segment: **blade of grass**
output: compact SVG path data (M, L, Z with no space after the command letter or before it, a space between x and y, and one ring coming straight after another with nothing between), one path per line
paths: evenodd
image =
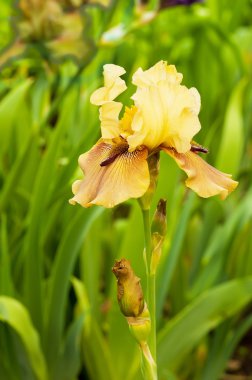
M16 118L23 103L28 90L32 83L32 79L27 79L18 86L14 87L3 99L0 104L0 132L1 140L0 151L1 153L9 149L10 141L12 134L12 129L15 123L15 118Z
M17 332L21 339L24 345L26 350L29 357L30 363L33 370L36 375L38 380L46 380L48 379L46 366L43 354L41 350L38 333L37 332L32 324L30 317L27 310L21 303L14 299L9 297L4 296L0 296L0 320L8 324Z
M250 190L246 195L242 202L235 209L227 220L225 224L218 226L214 231L212 239L210 240L207 248L202 256L201 265L201 269L190 291L190 297L192 298L199 294L204 290L210 287L219 279L220 280L223 276L223 269L225 268L229 255L229 246L233 240L233 233L238 234L238 232L247 221L251 218L252 210L252 205L251 201L252 193Z
M249 316L244 320L239 321L233 329L229 325L226 332L226 336L222 337L214 347L210 347L210 350L201 376L200 380L218 380L225 369L227 361L230 358L242 337L248 332L252 325L252 316ZM214 334L218 333L218 329Z
M43 331L43 310L42 287L42 282L43 272L40 231L44 221L45 215L45 209L50 196L51 184L56 177L55 173L57 166L57 162L58 152L62 138L68 125L67 122L70 111L68 107L70 103L66 103L63 109L56 127L53 133L48 147L42 159L36 178L31 201L28 219L29 227L24 242L25 268L25 301L30 311L34 323L37 329L41 332ZM75 96L74 91L69 96Z
M181 311L178 315L168 322L164 328L160 332L158 339L158 350L159 366L162 368L173 369L182 364L186 355L190 352L207 333L227 318L234 315L250 302L252 298L252 277L231 281L207 291L201 295Z
M157 291L157 318L158 324L160 321L163 305L169 289L176 265L179 259L188 221L194 205L195 199L195 193L190 193L188 198L184 205L178 225L175 232L169 252L166 256L165 260L162 264L161 273L159 272L158 276Z
M12 280L11 271L11 263L9 255L10 255L8 244L7 223L7 218L5 214L2 214L1 221L1 240L0 238L1 243L0 256L0 294L9 296L13 295L14 291L14 285Z
M82 339L83 343L83 354L86 368L87 368L91 380L108 380L106 379L115 380L117 379L117 377L112 356L101 330L92 314L92 310L87 296L87 292L83 283L75 277L72 282L74 287L78 302L77 304L79 311L84 313L85 317L83 328L83 335Z
M222 131L221 142L217 159L216 166L221 170L227 173L231 173L234 175L236 175L238 171L243 151L244 141L244 125L242 111L243 99L243 95L245 87L248 81L243 78L237 85L234 89L229 101L227 108L224 125Z
M85 315L81 314L77 316L69 328L58 360L58 364L56 366L54 377L56 379L58 378L62 380L72 380L76 378L80 370L81 364L81 337L84 323Z
M65 232L59 247L56 253L56 258L52 270L49 282L49 286L47 298L47 307L45 333L45 350L47 359L51 373L54 371L55 359L59 353L59 349L61 341L64 324L65 308L67 301L67 296L70 284L70 280L77 257L84 240L90 228L103 211L101 208L96 208L85 210L79 208Z

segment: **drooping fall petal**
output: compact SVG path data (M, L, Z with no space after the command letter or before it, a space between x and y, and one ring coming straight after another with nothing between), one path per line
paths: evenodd
M210 165L205 161L197 154L191 151L184 153L179 153L172 149L163 148L164 151L174 158L180 168L185 171L188 176L188 178L185 183L190 188L202 197L207 198L215 195L219 195L221 199L225 199L237 186L239 183L231 179L231 175L222 172Z
M125 201L130 198L137 198L142 196L147 190L150 182L147 158L148 152L146 148L136 150L131 153L127 151L127 144L123 143L114 145L100 141L89 151L79 157L79 164L85 175L84 180L76 181L73 185L73 189L74 196L69 202L72 204L78 203L84 207L89 207L94 204L103 206L108 208L113 207L118 204Z

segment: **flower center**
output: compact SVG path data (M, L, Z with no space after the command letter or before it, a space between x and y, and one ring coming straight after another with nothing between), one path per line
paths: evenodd
M125 138L134 133L131 127L134 116L135 115L137 111L137 107L135 106L131 106L130 108L128 107L125 108L125 111L123 116L121 120L120 121L120 129L122 133Z

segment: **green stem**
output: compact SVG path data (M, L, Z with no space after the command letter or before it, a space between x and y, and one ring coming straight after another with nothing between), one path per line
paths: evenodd
M143 367L142 367L145 380L157 380L157 369L156 362L154 361L152 356L148 345L146 344L148 343L143 343L139 345L142 352L142 359Z
M151 257L152 253L151 240L151 236L150 213L150 209L142 209L144 228L145 241L146 263L147 288L147 303L150 314L151 322L151 331L149 341L149 345L152 356L156 363L156 306L155 283L155 274L151 270Z
M151 237L150 218L150 210L148 209L142 209L143 220L144 226L144 233L145 243L146 261L146 272L149 277L150 270L151 258Z

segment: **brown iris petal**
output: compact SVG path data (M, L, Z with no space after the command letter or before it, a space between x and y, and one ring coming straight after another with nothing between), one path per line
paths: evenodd
M164 151L174 158L180 168L185 171L189 178L186 181L186 185L193 190L200 196L205 198L219 194L221 199L225 199L231 191L232 192L237 186L239 183L231 179L231 175L222 172L218 170L210 165L205 161L197 154L191 151L184 153L178 153L175 149L171 148L162 148Z
M85 175L84 181L76 181L73 185L73 189L74 197L68 201L72 204L78 203L85 207L89 207L94 204L101 205L105 207L112 207L130 198L137 198L142 196L148 188L150 180L147 161L148 151L145 147L129 153L126 148L125 143L112 145L100 140L90 151L80 156L79 160L79 164Z

